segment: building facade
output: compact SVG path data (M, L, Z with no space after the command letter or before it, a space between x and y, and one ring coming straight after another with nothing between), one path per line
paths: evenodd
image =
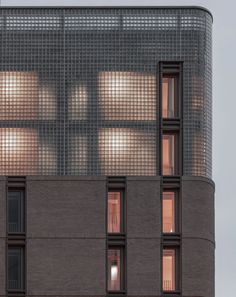
M212 51L211 46L212 16L206 9L198 7L123 7L13 8L1 7L0 16L0 199L0 296L73 296L194 297L214 297L214 184L211 179L212 119Z

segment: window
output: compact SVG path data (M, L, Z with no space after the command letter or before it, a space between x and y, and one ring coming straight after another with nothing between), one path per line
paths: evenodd
M164 249L163 252L163 291L175 291L176 289L176 250L174 249Z
M121 248L109 248L108 251L108 291L121 291L123 288L123 269L124 265L123 260L123 249Z
M22 190L9 190L8 193L8 232L11 233L19 233L24 232L24 191Z
M123 231L122 229L123 225L123 198L123 193L120 191L109 191L108 194L108 224L107 229L108 227L108 233L119 233Z
M178 76L174 75L167 75L162 78L162 117L165 118L173 118L178 116Z
M176 214L175 205L175 192L166 191L164 192L163 193L162 208L163 228L163 233L172 233L176 232L176 217L175 212Z
M176 174L176 153L177 155L176 146L177 148L176 141L176 135L172 134L165 134L163 135L162 144L162 174L165 175L172 175Z
M9 247L8 252L8 290L24 290L24 251L23 247Z

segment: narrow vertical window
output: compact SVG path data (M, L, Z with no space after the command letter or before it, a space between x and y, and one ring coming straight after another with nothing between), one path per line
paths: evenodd
M164 249L163 252L163 291L172 291L176 290L176 253L175 249Z
M109 248L108 251L108 291L119 291L123 289L122 281L123 257L123 253L122 248Z
M24 249L21 247L9 247L8 252L8 290L24 290Z
M167 75L169 76L164 76L162 79L162 117L165 118L173 118L178 116L178 77L173 75Z
M119 191L109 191L108 194L108 233L120 233L121 231L121 192Z
M176 159L176 136L173 134L165 134L163 135L162 144L162 174L165 175L174 175L176 172Z
M24 191L22 190L9 190L8 193L8 232L11 233L19 233L24 232Z
M164 191L166 192L163 192L162 209L163 227L163 233L172 233L176 232L176 221L175 212L176 214L175 207L175 192L170 192Z

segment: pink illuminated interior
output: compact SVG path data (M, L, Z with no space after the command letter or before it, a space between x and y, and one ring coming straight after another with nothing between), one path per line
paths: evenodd
M163 135L162 144L162 174L165 175L173 175L175 172L175 150L174 152L175 146L175 136L170 134L165 134L167 135Z
M163 213L163 232L166 233L172 233L176 231L175 228L175 193L173 192L163 192L163 205L162 209Z
M36 73L32 72L24 72L11 71L7 72L0 72L0 110L0 120L18 120L23 119L30 120L34 119L38 117L38 98L39 94L38 83L38 77Z
M155 133L150 133L144 132L137 129L123 128L102 128L99 132L99 152L101 164L101 168L102 174L107 175L113 175L115 172L115 175L135 175L139 174L150 175L155 175L156 170L155 163L156 165L155 158L156 154L155 147Z
M173 77L164 77L162 80L162 116L163 118L167 118L174 117L175 115L175 109L174 111L175 105L175 78Z
M121 196L120 198L121 193L119 192L108 192L108 232L111 233L118 233L121 231L120 228L120 210Z
M120 251L119 249L108 249L108 290L111 291L117 291L121 289L121 275L120 260L121 256Z
M33 129L21 128L0 128L0 174L8 175L21 174L37 174L38 166L38 160L39 146L38 135L37 131Z
M99 97L99 104L101 115L104 120L139 120L152 121L156 119L156 76L148 73L116 71L110 72L100 72L98 77Z
M173 291L176 289L175 278L175 250L173 249L165 249L163 252L163 290L166 291Z

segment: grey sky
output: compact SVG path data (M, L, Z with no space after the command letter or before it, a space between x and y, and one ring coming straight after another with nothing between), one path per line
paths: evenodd
M80 1L70 0L66 1L60 0L40 0L36 1L24 0L1 0L3 6L28 6L35 5L39 6L48 5L54 6L63 5L99 6L112 5L154 5L197 5L206 7L211 11L214 17L213 32L213 130L213 178L216 184L216 286L216 297L233 297L233 292L236 292L236 232L235 228L236 224L236 199L234 191L234 174L236 163L236 140L234 137L236 134L233 127L229 128L233 118L236 117L236 97L235 93L236 85L235 76L236 62L236 0L204 0L200 1L194 0L184 0L180 1L174 0L165 0L160 1L148 0L143 1L139 0L84 0Z

